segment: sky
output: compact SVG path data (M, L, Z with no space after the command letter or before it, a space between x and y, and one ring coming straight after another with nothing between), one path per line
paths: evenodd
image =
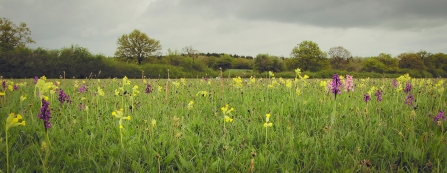
M33 48L59 49L76 45L86 48L92 53L113 56L117 48L117 41L119 37L136 29L159 41L162 47L161 53L166 54L168 49L181 51L185 47L189 46L201 53L223 53L250 56L261 54L289 57L293 48L303 41L308 40L317 43L322 51L328 52L330 48L341 46L350 51L353 56L369 57L385 53L396 56L401 53L416 52L423 50L432 53L447 52L447 0L315 0L311 1L299 0L0 0L0 17L8 18L14 23L25 22L31 31L31 36L36 43L28 45Z

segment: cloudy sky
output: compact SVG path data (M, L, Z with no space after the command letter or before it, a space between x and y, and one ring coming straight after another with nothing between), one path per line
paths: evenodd
M404 52L414 52L425 50L432 53L447 52L447 0L315 0L311 1L299 0L75 0L0 0L0 17L8 18L16 24L24 21L32 31L32 38L37 42L29 46L53 49L58 49L75 44L89 49L92 53L113 56L117 46L116 42L119 37L136 29L146 33L149 37L160 41L165 54L168 48L172 50L180 50L184 47L191 46L200 52L221 53L255 56L260 53L289 57L293 47L306 39L317 43L322 51L327 51L332 47L341 46L348 50L355 56L375 56L381 53L388 53L394 56Z

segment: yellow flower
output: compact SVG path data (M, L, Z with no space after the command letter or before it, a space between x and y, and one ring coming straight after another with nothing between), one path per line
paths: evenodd
M26 100L26 96L22 95L21 94L20 99L21 103L22 101Z
M188 108L189 110L193 108L194 101L191 100L188 104Z
M132 118L129 116L128 115L126 119L129 120Z
M270 77L274 77L274 73L271 71L268 72Z
M104 96L105 95L103 90L99 87L97 89L99 90L97 92L99 96Z
M49 98L46 96L44 98L45 101L48 101Z
M124 126L120 125L119 128L122 129L123 127Z
M227 103L225 106L221 108L221 112L222 111L224 115L231 113L233 110L234 112L234 108L228 109L229 105Z
M271 115L270 114L266 114L266 122L269 122L269 119Z
M325 81L320 81L319 85L321 86L319 87L327 87L327 83L329 82Z
M5 92L0 92L0 96L5 96Z
M223 117L225 118L225 122L232 122L233 120L233 119L227 116Z
M272 127L274 125L271 123L264 123L264 127L268 128L266 127Z
M116 116L117 113L114 111L112 112L112 116Z
M152 119L151 123L152 127L155 127L156 125L156 120L154 119Z
M302 78L307 79L310 77L308 75L303 75L305 76Z
M24 118L19 114L15 115L15 113L9 113L11 114L7 117L5 125L6 130L10 129L9 128L21 125L25 126L26 125L25 121L18 122Z

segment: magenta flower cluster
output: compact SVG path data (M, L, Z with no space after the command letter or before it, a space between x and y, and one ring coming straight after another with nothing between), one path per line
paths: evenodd
M346 79L344 87L346 92L350 92L348 91L354 92L354 90L353 77L350 75L346 75Z
M405 100L405 104L409 104L409 105L413 106L413 104L414 98L412 94L410 93Z
M51 104L48 102L44 100L46 99L42 99L42 107L40 108L40 112L37 116L39 117L39 119L43 120L45 129L47 129L51 127L51 123L49 122L50 118L52 118L49 106Z
M406 83L406 88L404 90L405 93L407 93L411 92L412 86L410 83Z
M435 122L440 121L440 120L445 121L446 117L444 114L444 111L440 111L437 115L437 116L433 118L434 123Z
M145 91L145 93L151 93L152 92L152 88L150 84L147 84Z
M59 95L58 99L62 105L65 101L66 102L71 104L72 102L69 96L70 95L68 95L63 91L65 90L60 89L59 91Z
M342 83L340 79L338 74L334 74L331 82L331 91L334 95L336 99L336 95L338 94L342 94L341 93L340 87L342 86Z
M366 94L364 94L364 100L366 103L371 100L371 99L370 95Z
M79 93L82 93L86 91L87 89L85 84L83 85L78 89Z
M381 90L377 90L376 94L375 92L375 96L376 96L378 101L382 101L382 94Z

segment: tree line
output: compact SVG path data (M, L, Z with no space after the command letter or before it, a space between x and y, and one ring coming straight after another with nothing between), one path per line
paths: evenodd
M402 53L395 57L385 53L370 57L362 57L354 56L347 50L340 46L331 48L326 52L321 50L316 42L308 41L303 41L291 49L290 57L280 57L268 54L259 54L255 57L217 53L202 53L191 46L187 46L181 50L174 50L168 49L164 55L160 52L162 48L159 40L152 39L138 29L117 39L117 49L114 57L107 57L101 54L93 54L86 48L75 45L53 50L42 48L31 49L25 45L36 42L30 37L31 32L24 23L17 25L5 18L0 18L0 76L7 78L28 78L45 75L51 78L110 78L127 76L133 78L166 78L168 74L173 78L187 77L191 78L202 77L216 77L223 71L230 69L247 69L250 73L244 73L242 77L253 75L263 76L261 74L272 71L283 77L294 77L293 72L297 67L314 77L329 77L333 73L346 73L365 74L372 77L388 76L393 74L397 75L408 73L414 77L447 77L447 53L430 53L425 51Z

